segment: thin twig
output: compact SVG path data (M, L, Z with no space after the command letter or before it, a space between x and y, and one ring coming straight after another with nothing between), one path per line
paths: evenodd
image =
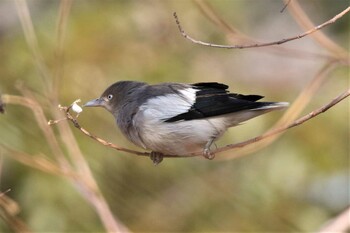
M229 41L232 41L232 43L247 43L249 44L258 43L255 38L253 38L243 33L235 27L231 25L223 18L221 14L216 11L208 1L202 0L192 0L197 6L204 16L216 26L222 30L226 35ZM262 51L275 54L291 57L294 57L300 59L331 59L335 57L324 53L307 51L305 49L301 50L295 49L279 46L271 46L269 47L264 47ZM344 63L348 64L350 61L344 59Z
M231 25L223 18L221 14L216 11L208 1L202 0L192 0L197 6L204 16L216 26L222 30L226 35L229 41L232 41L232 43L250 43L248 44L258 43L255 38L253 38L243 33L235 27ZM290 57L294 57L300 59L331 59L334 57L325 53L306 51L305 49L303 50L293 49L285 47L279 46L278 47L274 46L266 47L261 49L269 53L277 54Z
M10 189L8 189L2 192L0 192L0 198L5 195L12 190Z
M183 30L176 12L173 14L177 25L180 32L183 36L184 37L194 43L197 44L210 47L229 49L237 49L254 48L270 46L275 45L279 45L293 40L300 39L321 29L329 25L334 23L350 11L350 7L348 7L340 13L335 16L331 19L322 24L319 25L299 35L276 41L264 43L255 43L247 45L223 45L210 43L197 40L191 37Z
M116 150L121 151L140 156L145 156L149 157L151 153L147 152L142 152L129 149L120 146L113 143L107 141L101 138L94 135L84 128L78 123L77 118L73 116L70 112L71 106L59 106L59 109L65 112L66 118L61 119L57 120L52 120L48 121L48 124L51 125L56 124L64 120L68 120L73 123L73 126L80 130L82 133L96 141L105 146ZM186 157L190 157L187 155L164 155L164 157L173 158ZM191 156L195 156L200 154L192 154L194 155L189 155Z
M322 47L329 51L338 58L342 59L346 59L349 60L349 54L347 50L343 48L333 41L330 37L326 35L321 31L319 31L319 32L312 35L311 34L311 38L315 39L315 41L319 43ZM288 10L294 18L297 23L305 30L306 30L315 26L309 17L302 8L297 0L295 0L290 3ZM349 7L341 13L347 10L348 12L350 7ZM335 17L334 18L333 24L336 20ZM286 3L287 0L285 0Z
M284 11L288 6L291 1L292 0L287 0L287 1L284 5L282 9L281 8L280 13L283 13Z

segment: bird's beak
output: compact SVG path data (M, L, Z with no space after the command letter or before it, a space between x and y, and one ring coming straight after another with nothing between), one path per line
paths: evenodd
M82 106L84 107L103 107L105 102L103 98L99 98L89 101Z

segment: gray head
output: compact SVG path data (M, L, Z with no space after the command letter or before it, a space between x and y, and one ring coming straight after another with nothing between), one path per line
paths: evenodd
M106 89L99 98L89 101L83 106L86 107L103 107L113 114L116 113L123 104L128 102L129 98L130 95L141 86L147 85L147 84L143 82L127 81L121 81L113 84Z

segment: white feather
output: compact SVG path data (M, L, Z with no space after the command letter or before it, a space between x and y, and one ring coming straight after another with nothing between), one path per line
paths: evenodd
M274 110L281 109L285 108L289 106L289 103L287 102L275 102L275 103L261 107L262 108L252 109L252 111L257 111L265 109L272 109Z
M187 112L195 102L196 94L197 90L190 88L184 89L178 91L182 94L169 94L162 96L155 97L150 99L140 106L139 111L142 111L146 119L151 119L156 118L160 120L165 120L180 114Z

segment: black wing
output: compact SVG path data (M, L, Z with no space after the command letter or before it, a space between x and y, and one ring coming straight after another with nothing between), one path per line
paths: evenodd
M209 83L200 83L192 84L192 87L198 90L196 93L196 101L190 109L186 112L165 120L165 122L174 122L182 120L189 120L198 119L216 116L240 111L250 109L256 109L265 106L269 103L259 102L255 102L260 99L264 96L254 95L245 95L227 92L228 86L224 84L213 82Z

